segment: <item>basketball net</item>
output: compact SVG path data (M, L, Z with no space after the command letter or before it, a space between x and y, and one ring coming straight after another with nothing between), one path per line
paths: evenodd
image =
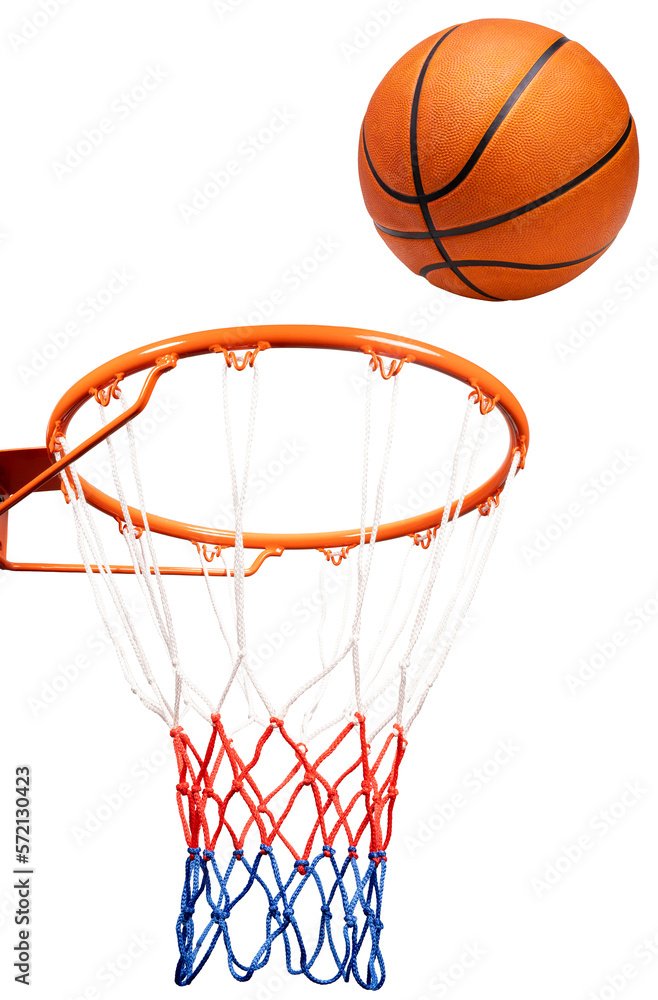
M284 695L249 663L243 523L257 410L259 372L256 360L219 355L223 418L235 520L233 550L195 543L211 611L218 629L214 691L199 686L178 646L172 612L148 520L132 425L126 427L131 470L145 527L137 531L132 521L112 437L106 441L115 489L123 514L121 529L139 587L161 646L160 657L147 654L129 603L108 560L93 508L87 503L75 465L60 477L73 516L79 549L97 606L131 690L170 730L177 765L176 802L187 847L181 909L176 926L179 956L175 979L180 986L193 982L221 940L234 978L248 981L282 945L288 971L322 984L352 977L365 989L379 989L386 971L380 946L384 882L401 764L411 729L441 671L471 605L504 513L522 454L515 453L504 490L476 512L461 544L460 567L450 588L443 586L439 608L432 599L457 528L483 438L483 419L493 403L477 392L469 394L454 454L442 522L424 534L381 544L407 546L395 580L377 632L364 638L363 629L395 427L399 383L405 366L369 360L364 396L360 542L350 551L325 551L318 555L320 607L316 662L287 664L299 685ZM245 449L240 469L234 446L231 382L251 378ZM371 470L372 392L388 395L388 424L378 472ZM327 636L332 575L348 571L333 636ZM207 732L193 742L188 731L195 715ZM224 578L211 577L208 567L213 561L227 570ZM106 422L107 398L97 398L102 425ZM59 457L69 451L65 438L59 438ZM321 710L328 704L338 706L328 719ZM112 395L128 408L117 384Z

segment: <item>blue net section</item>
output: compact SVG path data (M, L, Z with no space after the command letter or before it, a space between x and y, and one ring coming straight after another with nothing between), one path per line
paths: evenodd
M226 952L229 970L235 979L244 982L265 967L274 953L284 954L288 973L303 976L320 985L353 978L362 988L377 991L385 981L385 968L380 946L382 901L386 868L385 851L370 852L362 872L355 847L349 846L346 859L337 862L335 849L327 845L312 859L297 859L288 875L282 873L271 845L263 844L251 865L241 850L235 850L224 867L213 850L189 848L177 932L180 957L174 979L179 986L192 983L221 941ZM261 943L244 955L245 947L237 948L232 930L248 895L256 894L259 912L264 913ZM316 916L313 930L309 933L308 911L312 902Z

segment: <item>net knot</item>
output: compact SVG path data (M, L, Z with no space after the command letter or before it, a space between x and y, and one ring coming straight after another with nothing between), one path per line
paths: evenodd
M89 388L89 395L93 395L97 403L103 407L107 407L112 399L119 399L121 394L119 383L125 378L125 374L122 372L116 375L106 386L98 388Z
M178 725L170 730L170 737L174 738L182 734L184 731L182 726Z
M185 908L182 912L182 916L185 921L191 920L194 915L195 911L193 907L191 908Z
M333 915L331 910L329 904L326 903L321 906L321 912L330 919L332 919Z
M213 861L215 856L214 850L206 848L203 853L204 860L209 861Z
M317 781L317 772L311 769L306 771L302 784L307 786L312 784L313 782Z
M369 364L370 369L374 372L379 372L383 379L387 381L399 374L405 364L413 361L412 356L407 356L401 359L390 359L386 364L381 356L377 355L373 348L366 351L371 357Z
M323 853L325 857L333 857L336 853L334 849L329 845L324 844L323 847Z
M480 411L483 416L487 415L492 412L499 400L499 396L491 396L485 393L478 385L475 379L471 379L470 383L474 391L470 393L468 398L473 401L475 405L479 405Z
M243 780L239 778L234 778L231 787L231 792L237 792L242 791L244 784Z
M387 859L386 852L382 850L378 851L370 852L368 856L370 860L382 860L386 861Z
M519 471L525 467L525 463L527 451L526 437L525 435L520 437L520 444L514 450L513 454L518 452L520 456L519 467L518 465Z
M271 917L278 917L279 913L278 907L276 903L272 903L269 907L268 912Z
M270 855L273 853L271 845L263 843L261 843L260 848L262 854L266 854Z
M290 906L288 906L283 909L283 916L287 922L291 922L294 917L294 909Z
M226 364L228 368L234 367L236 371L240 372L244 371L247 367L253 368L256 358L260 352L269 349L270 343L263 341L259 341L256 347L246 349L244 355L238 355L234 350L230 350L221 345L214 345L209 348L210 351L223 354Z
M358 860L358 855L356 846L349 846L348 849L348 855L350 859Z
M353 928L357 927L357 919L354 914L350 914L345 916L344 920L347 927Z
M347 557L354 546L353 544L349 546L344 546L339 550L333 550L325 548L318 548L317 551L324 555L327 561L332 563L337 568Z
M229 910L218 908L216 908L211 911L211 918L215 923L225 922L230 914Z
M176 789L179 793L183 794L187 794L189 788L189 784L185 781L177 784Z
M270 723L274 726L281 728L283 725L283 720L280 719L276 717L271 717L270 719Z
M237 849L233 851L233 857L237 860L242 860L244 856L244 851L240 848Z
M502 491L502 486L494 495L490 497L483 503L479 505L478 509L480 514L485 517L490 515L500 504L500 499Z
M427 550L431 544L436 534L436 529L428 529L423 533L415 533L408 536L412 539L416 547L420 546L423 550Z
M201 848L197 847L188 847L188 852L192 858L198 858L201 853Z
M307 870L309 865L309 859L299 859L294 862L299 874L303 875L307 874Z

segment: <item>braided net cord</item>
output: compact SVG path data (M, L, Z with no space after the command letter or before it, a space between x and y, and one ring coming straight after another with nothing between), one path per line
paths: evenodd
M466 496L482 439L480 426L461 482L457 470L475 408L469 399L455 451L442 522L422 540L414 539L421 558L419 575L401 601L402 574L397 582L386 617L367 656L362 655L362 625L394 435L400 371L369 363L365 393L360 538L348 561L350 572L338 633L328 652L324 634L327 615L325 569L320 574L319 670L304 679L289 697L267 689L249 664L245 603L245 563L243 523L258 394L258 369L251 361L252 383L241 475L236 464L228 381L230 362L222 363L221 389L235 528L233 567L229 569L221 549L216 554L227 574L218 593L208 572L206 553L198 549L207 595L221 635L218 693L214 698L198 687L184 667L148 521L132 429L127 425L131 464L145 529L138 533L131 519L111 438L108 444L112 474L125 521L121 527L140 588L169 665L170 685L153 669L111 568L75 468L62 475L62 487L73 511L79 546L97 605L132 691L169 726L177 765L176 801L187 849L180 913L176 924L179 958L174 979L179 986L191 983L205 966L217 944L223 942L231 975L244 982L268 964L274 948L282 943L288 972L322 984L353 978L363 989L378 990L386 978L381 946L383 891L399 773L409 730L438 675L476 592L510 490L505 488L500 511L493 502L475 524L458 583L429 639L423 639L432 593ZM389 396L389 412L368 535L372 393L381 373ZM331 681L348 664L351 677L344 712L307 733ZM196 747L181 721L191 709L211 727L205 748ZM235 688L242 694L247 711L246 722L229 729L226 699ZM238 729L255 725L258 734L251 751L233 741ZM288 719L301 706L301 732L295 737ZM328 747L311 752L325 732L331 733ZM119 623L112 623L103 593L107 592ZM414 545L410 544L401 572L406 575ZM506 486L510 486L520 461L516 455ZM383 698L391 708L377 714L375 705ZM316 917L312 923L306 917L312 901ZM261 906L254 918L254 896Z
M370 989L381 982L385 971L380 945L382 897L399 769L406 745L400 726L388 736L376 760L370 762L363 715L347 725L321 755L313 760L306 749L291 738L282 720L273 717L258 741L251 760L243 761L225 730L219 715L215 715L208 747L202 758L180 725L172 730L178 769L177 802L189 851L181 911L177 926L180 956L175 980L182 986L193 980L205 964L218 939L223 936L231 972L238 980L247 980L268 962L275 939L283 937L288 971L324 984L352 975L360 985ZM261 893L266 907L265 938L248 961L237 958L228 920L249 889ZM257 785L258 766L271 741L278 741L287 751L286 773L278 786L264 795ZM302 895L315 897L321 915L316 935L304 937L294 910ZM316 817L305 843L298 842L294 811L304 798ZM348 766L333 780L324 775L340 749L351 755ZM202 901L211 910L201 934L195 934L195 908ZM315 968L329 954L333 960L334 974L321 976ZM275 852L277 841L291 858L287 867ZM245 848L251 837L259 842L251 862ZM333 908L342 918L342 929L335 930ZM367 852L368 864L359 864L359 849ZM238 827L232 817L241 812L244 818Z

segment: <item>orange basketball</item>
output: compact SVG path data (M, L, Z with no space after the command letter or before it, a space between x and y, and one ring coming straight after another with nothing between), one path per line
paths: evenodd
M626 99L611 75L586 49L549 28L518 20L482 19L450 27L415 46L394 65L374 93L363 122L359 152L360 181L366 205L384 242L408 267L437 286L464 296L491 301L531 297L565 284L591 266L611 245L629 214L637 183L639 156L636 129Z

